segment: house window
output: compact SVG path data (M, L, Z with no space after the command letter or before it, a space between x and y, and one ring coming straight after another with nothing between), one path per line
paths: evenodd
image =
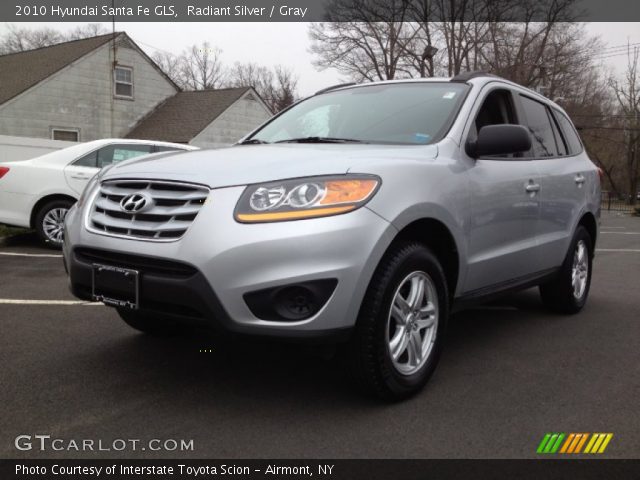
M116 97L133 98L133 70L131 67L117 66L114 70L114 92Z
M52 139L57 140L77 142L79 141L79 129L63 129L53 128L52 131Z

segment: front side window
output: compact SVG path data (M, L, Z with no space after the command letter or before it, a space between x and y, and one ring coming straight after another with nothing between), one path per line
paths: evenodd
M318 94L294 106L259 130L250 140L272 143L314 138L319 139L348 140L356 142L371 143L416 145L433 143L440 140L446 133L457 113L469 88L466 84L443 82L419 83L401 83L364 86Z
M114 92L117 97L133 98L133 69L129 67L117 66L114 70Z
M550 117L547 108L544 104L521 95L520 97L526 120L526 127L530 130L532 141L532 147L531 152L533 157L537 158L552 157L557 156L558 152Z

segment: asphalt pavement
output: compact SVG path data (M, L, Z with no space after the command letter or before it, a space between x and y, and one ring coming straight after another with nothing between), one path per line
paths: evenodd
M0 458L531 458L546 432L606 432L615 434L602 458L639 458L640 449L640 218L610 214L603 216L589 301L581 314L563 317L544 310L536 289L512 295L495 304L462 312L451 318L442 361L424 392L406 402L388 405L363 396L353 388L339 361L314 348L241 338L222 338L202 332L174 339L149 338L130 329L111 308L77 301L70 295L59 252L42 248L30 234L0 244ZM111 447L115 439L156 439L193 440L193 450L168 452L137 449L80 452L67 448L71 439L80 442L87 438ZM20 435L47 435L65 440L63 451L16 450L15 439Z

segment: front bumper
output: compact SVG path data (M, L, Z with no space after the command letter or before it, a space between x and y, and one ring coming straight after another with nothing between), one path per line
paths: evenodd
M89 232L84 225L84 210L72 209L67 216L64 249L65 262L69 271L72 293L83 299L91 299L91 264L100 263L81 253L87 249L107 252L120 258L118 266L135 268L136 259L147 259L151 262L147 268L138 266L141 272L141 309L171 314L237 332L288 337L310 337L330 335L354 326L362 299L374 270L396 232L391 224L366 208L342 215L315 219L265 224L240 224L233 219L232 213L243 186L212 190L207 201L182 239L171 242L156 242L118 238ZM245 301L245 294L276 287L327 279L338 280L335 289L323 307L312 317L299 321L271 321L256 317ZM158 270L153 264L173 263L177 270Z

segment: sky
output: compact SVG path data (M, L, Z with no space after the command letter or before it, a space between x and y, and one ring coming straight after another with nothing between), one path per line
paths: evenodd
M320 89L343 81L341 75L334 68L320 71L312 64L313 56L309 51L311 42L308 36L308 23L257 23L192 23L116 23L116 30L125 30L143 50L152 55L157 50L178 53L188 46L206 41L222 49L222 59L225 64L231 65L235 62L254 62L268 66L279 64L291 68L299 77L298 89L301 96L309 95ZM640 23L603 23L587 23L587 30L594 35L599 35L607 48L623 45L627 43L640 43ZM607 67L620 75L626 64L626 55L616 55L602 60ZM75 28L79 23L63 22L65 23L48 23L47 26L63 31ZM43 27L44 23L22 23L17 25L23 27ZM0 35L6 31L8 23L0 23ZM106 30L111 31L111 23L103 23Z

